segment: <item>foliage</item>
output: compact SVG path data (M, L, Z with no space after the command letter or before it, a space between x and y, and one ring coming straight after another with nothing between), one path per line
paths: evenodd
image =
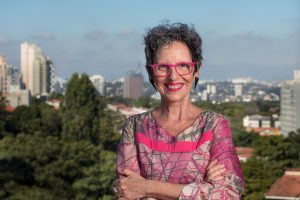
M97 96L96 91L91 82L86 74L79 76L78 74L74 74L69 82L67 86L62 108L63 114L63 118L62 137L66 139L89 140L96 144L98 142L99 126L99 108Z
M285 168L299 168L300 166L299 157L300 159L300 130L296 133L291 133L289 137L285 138L280 136L261 137L252 144L255 149L255 157L242 164L243 172L245 177L246 183L246 189L244 193L244 199L263 199L263 195L270 187L284 172Z
M248 200L260 200L264 199L264 194L281 174L275 175L271 169L272 166L271 166L269 162L264 160L253 158L249 159L246 163L242 163L242 167L245 180L245 190L243 194L243 199Z
M94 93L94 89L90 83L86 75L79 76L75 74L72 81L69 84L69 89L63 99L63 109L59 110L55 110L38 99L30 106L21 106L17 108L11 113L0 111L0 122L3 122L3 126L4 132L1 131L0 144L0 199L113 199L111 188L112 182L115 177L115 158L116 145L121 135L115 130L119 130L123 123L122 118L116 113L110 112L105 109L107 100L103 97L97 97ZM75 122L75 118L80 114L80 120ZM70 123L78 126L70 127ZM80 132L82 137L78 137Z
M53 136L49 136L45 138L38 135L34 135L18 134L17 137L8 136L0 140L0 188L3 188L0 193L4 194L5 197L16 198L22 194L27 194L29 200L31 195L41 195L46 194L50 197L56 197L56 199L85 199L90 198L97 199L104 195L109 195L112 182L114 178L115 166L115 153L103 150L101 145L96 146L87 141L79 141L73 140L65 141Z
M236 146L249 147L253 147L255 142L258 140L259 140L259 135L256 133L252 132L250 133L240 129L234 129L233 132L233 139Z
M119 131L122 127L124 122L123 118L119 113L106 110L106 112L101 116L100 123L100 133L99 140L100 142L106 150L112 151L116 152L117 145L120 139L121 135Z
M59 93L52 92L47 99L50 99L48 100L53 99L57 99L62 100L63 98L63 94Z
M8 111L5 110L6 105L6 101L5 98L0 95L0 138L2 138L5 134L5 127L7 123L7 116L9 115Z
M258 101L257 104L259 108L259 112L261 112L258 114L264 115L279 114L280 112L280 102L278 101Z
M133 102L133 106L139 107L152 108L153 108L159 105L160 101L161 100L156 100L148 96L141 96L141 97L134 101Z

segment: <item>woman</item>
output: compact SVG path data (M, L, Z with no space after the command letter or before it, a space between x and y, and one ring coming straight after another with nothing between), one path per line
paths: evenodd
M125 122L122 138L118 147L117 160L117 169L118 179L114 184L119 199L139 199L143 198L166 199L240 199L243 185L242 171L235 150L228 121L221 115L210 111L203 110L190 102L190 93L193 83L197 85L202 58L201 39L195 29L184 24L178 23L174 24L163 24L149 30L144 38L145 42L146 66L150 81L154 87L161 95L161 105L152 110L138 115L132 116Z

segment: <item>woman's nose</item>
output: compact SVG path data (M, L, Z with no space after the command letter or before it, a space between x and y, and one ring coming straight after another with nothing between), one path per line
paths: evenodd
M172 80L176 80L178 76L177 72L175 68L176 67L171 67L170 70L169 78Z

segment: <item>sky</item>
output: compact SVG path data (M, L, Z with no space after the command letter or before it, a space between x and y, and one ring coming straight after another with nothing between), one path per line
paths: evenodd
M74 73L100 74L110 80L114 80L125 76L127 71L136 70L140 64L142 73L146 76L143 37L148 29L160 24L166 19L171 23L180 22L195 26L203 41L203 63L200 73L200 80L223 80L242 77L251 77L258 80L271 81L279 81L293 79L293 70L300 69L300 0L294 0L189 0L185 1L177 0L122 0L23 0L2 0L0 4L0 54L6 55L7 63L20 68L20 44L25 41L36 44L42 48L44 54L50 57L55 64L57 76L67 79Z

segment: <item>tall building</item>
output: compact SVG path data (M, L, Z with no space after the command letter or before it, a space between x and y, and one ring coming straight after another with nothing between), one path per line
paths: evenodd
M300 128L300 77L298 76L300 72L299 73L300 70L296 70L294 74L294 80L290 81L288 81L282 85L281 90L280 117L281 131L283 135L287 136L289 132L294 131L295 131Z
M103 96L105 95L106 82L104 77L100 75L94 75L90 77L90 79L93 85L97 91L98 93L99 94Z
M51 88L52 88L51 84L54 78L54 66L52 61L43 54L41 48L34 44L25 42L21 44L21 66L22 80L24 87L30 91L32 95L42 95L51 92Z
M10 66L12 65L7 65L6 70L6 89L7 93L10 93L18 91L21 89L21 74L19 69L15 67Z
M243 85L241 84L234 84L234 96L242 96L243 92L242 94L243 89Z
M124 87L123 96L124 98L137 99L142 96L143 88L143 77L141 73L136 73L138 72L129 71L131 72L128 72L126 77L124 81Z
M7 93L6 80L6 60L5 56L0 55L0 89L1 95L5 95Z
M207 93L212 94L216 94L216 85L212 83L208 83L207 86Z

